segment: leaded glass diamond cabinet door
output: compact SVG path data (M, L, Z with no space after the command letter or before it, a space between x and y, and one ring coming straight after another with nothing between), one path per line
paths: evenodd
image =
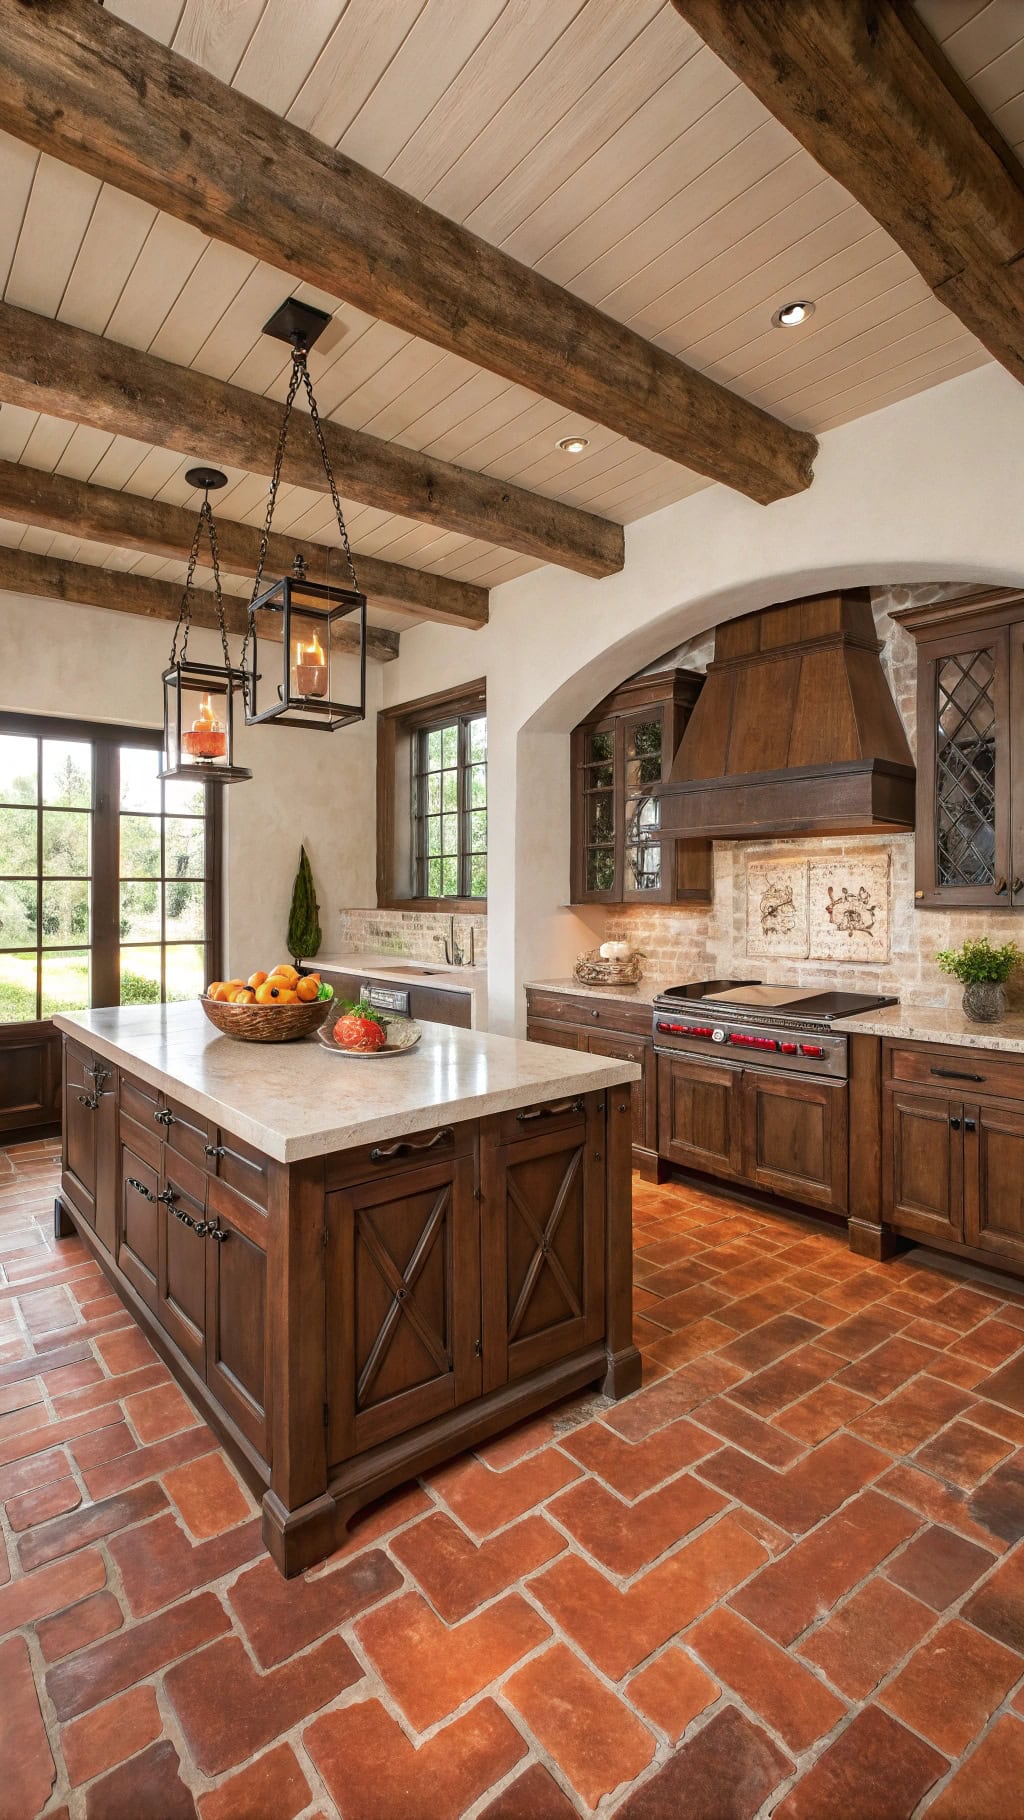
M652 789L662 781L664 748L665 709L653 707L644 713L624 719L622 723L623 815L623 866L622 901L656 902L670 895L670 852L659 837L659 802Z
M574 819L580 835L573 843L573 864L577 875L573 881L573 901L620 901L621 892L621 837L619 832L622 809L621 772L621 727L611 718L604 722L582 726L573 735L573 768L576 796Z
M971 905L1010 906L1012 888L1009 725L1010 631L1004 627L969 631L922 643L919 655L919 803L922 812L918 831L916 900L919 905Z

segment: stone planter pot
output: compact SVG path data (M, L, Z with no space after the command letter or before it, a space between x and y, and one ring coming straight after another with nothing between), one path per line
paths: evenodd
M1004 985L1000 982L987 981L968 983L963 990L962 1005L965 1016L972 1021L982 1023L996 1023L1002 1020L1006 1012L1006 997Z

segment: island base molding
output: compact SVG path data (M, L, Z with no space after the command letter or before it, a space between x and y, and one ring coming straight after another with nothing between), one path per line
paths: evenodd
M402 1483L589 1385L613 1398L639 1389L642 1365L631 1334L631 1118L628 1087L558 1097L545 1087L535 1103L473 1119L447 1118L389 1144L367 1144L286 1165L264 1155L161 1090L65 1036L63 1174L54 1216L58 1237L75 1229L172 1373L213 1428L262 1505L265 1545L284 1575L298 1574L337 1549L357 1511Z

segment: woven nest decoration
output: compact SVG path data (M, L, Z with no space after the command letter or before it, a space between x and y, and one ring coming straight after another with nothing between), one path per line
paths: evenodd
M287 1042L305 1037L316 1031L331 1012L338 1008L334 999L289 1005L237 1004L221 1000L213 1000L203 995L200 1002L207 1017L219 1031L233 1039L246 1042Z
M577 982L585 984L627 986L639 983L642 978L640 955L634 954L623 960L608 960L601 957L598 949L579 954L574 967L574 977Z

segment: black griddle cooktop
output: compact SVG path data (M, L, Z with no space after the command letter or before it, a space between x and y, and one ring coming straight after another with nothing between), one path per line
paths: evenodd
M803 988L782 984L768 984L755 980L710 980L689 983L669 988L659 995L658 1003L666 1005L701 1004L709 1009L714 1006L732 1014L776 1012L780 1017L789 1017L827 1023L850 1016L861 1015L878 1008L899 1003L898 998L884 995Z

